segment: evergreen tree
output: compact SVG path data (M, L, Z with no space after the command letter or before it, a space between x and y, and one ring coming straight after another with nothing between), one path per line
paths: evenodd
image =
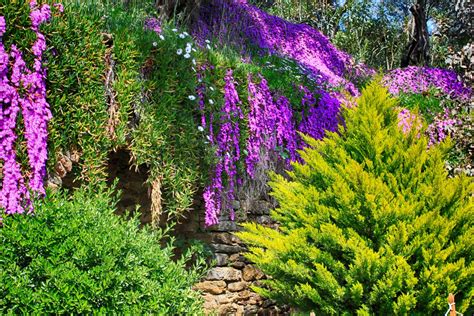
M273 175L272 188L279 205L271 214L281 225L275 230L253 223L245 224L245 231L237 235L250 246L248 255L270 278L257 291L265 296L304 310L313 310L320 315L348 314L367 315L435 315L446 311L448 292L456 293L456 310L463 312L467 310L474 295L473 237L474 233L473 181L463 175L448 179L443 160L448 143L427 148L427 140L416 127L407 132L402 130L397 119L396 99L391 98L386 90L374 82L364 90L356 108L346 110L344 114L345 124L338 133L331 133L323 140L306 139L310 147L301 152L304 163L295 163L288 177Z

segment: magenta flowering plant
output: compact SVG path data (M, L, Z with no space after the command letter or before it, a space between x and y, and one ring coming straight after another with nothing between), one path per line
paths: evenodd
M51 7L47 4L39 5L33 0L30 3L30 14L31 30L36 34L36 39L31 48L33 56L33 64L31 68L26 65L22 53L15 44L11 45L9 54L4 46L3 39L0 38L0 121L2 128L0 135L0 158L3 162L3 176L0 194L0 206L5 209L7 214L22 213L26 210L30 212L32 208L29 190L37 195L45 195L44 181L46 174L47 148L47 140L48 136L47 125L51 118L51 114L46 97L46 70L43 64L43 54L46 49L46 42L45 37L39 30L40 25L51 20ZM26 140L26 145L30 170L28 178L27 187L16 157L15 144L17 138L16 133L18 115L21 110L24 128L23 134ZM4 17L0 15L0 37L4 35L6 30L6 22ZM56 6L58 10L62 11L62 6Z
M234 213L230 205L234 201L235 187L238 181L236 164L239 162L241 153L240 146L240 132L239 121L243 120L243 115L240 105L241 103L236 90L232 70L228 69L224 79L225 83L224 90L224 103L223 103L218 124L219 128L216 139L211 141L217 146L215 153L217 160L211 180L210 186L206 187L203 195L206 209L205 224L210 226L218 223L220 214L222 209L230 209L230 214L232 221L234 218ZM213 117L209 123L211 129ZM214 131L210 130L211 138Z
M262 51L271 54L276 54L296 60L315 79L334 87L342 86L354 95L358 95L358 90L347 78L355 79L372 75L376 72L363 65L356 64L352 57L336 48L323 34L307 25L291 23L281 18L271 15L260 9L243 1L225 0L219 0L204 4L200 11L200 15L194 30L196 37L202 41L212 37L219 43L237 46L244 52L251 52L251 47L256 47Z
M292 109L289 101L285 96L281 96L275 101L269 87L266 79L260 76L260 83L257 84L253 82L253 78L249 75L248 82L248 100L250 109L248 116L248 122L249 136L247 142L246 171L249 176L254 178L256 165L261 162L265 162L272 159L277 153L277 149L282 150L285 155L278 155L284 159L287 165L296 159L297 137Z
M336 132L341 121L340 111L341 105L341 101L336 92L327 92L323 90L315 90L314 92L304 86L300 86L299 88L303 95L301 101L302 108L301 113L301 119L297 127L298 132L308 135L316 139L321 139L326 135L326 131ZM300 138L298 139L299 149L305 147L304 141Z
M162 30L161 26L161 22L159 19L152 17L150 17L146 19L145 18L144 27L146 30L150 30L158 34L161 34Z
M464 101L472 98L472 89L463 82L454 71L445 69L413 66L408 66L410 67L395 69L391 71L384 76L382 82L388 88L390 93L394 95L397 95L403 92L406 93L426 93L432 88L437 89L444 94L454 99L458 99Z
M446 139L447 137L452 135L456 127L462 123L462 121L458 119L453 118L449 110L445 108L445 111L439 114L435 117L433 121L427 128L427 134L429 138L429 146L440 142Z
M403 131L404 135L410 133L413 128L417 131L418 131L422 128L422 124L421 120L418 116L407 109L401 109L399 113L398 114L398 124L399 128Z
M435 116L433 120L426 128L425 132L429 139L428 143L428 147L441 142L445 140L448 136L452 136L455 131L457 126L461 124L461 120L453 118L448 108L444 111ZM422 122L421 117L407 109L403 107L398 114L398 126L400 127L404 134L409 134L412 130L419 131L422 129Z

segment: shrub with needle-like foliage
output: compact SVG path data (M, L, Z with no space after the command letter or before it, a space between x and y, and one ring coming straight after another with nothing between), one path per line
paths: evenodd
M274 174L272 184L273 194L280 204L271 214L281 225L275 230L253 223L245 224L245 231L237 235L250 246L248 256L270 277L258 292L279 302L288 303L303 310L313 310L325 315L355 314L360 315L435 315L447 310L446 298L450 292L456 293L456 309L465 313L471 304L474 293L473 235L474 231L473 180L464 176L448 178L443 159L449 146L448 142L428 148L426 139L416 128L405 134L398 125L396 102L378 83L372 83L363 92L355 108L346 110L344 114L345 126L337 133L331 133L321 141L306 138L310 146L301 153L304 163L295 163L287 178Z

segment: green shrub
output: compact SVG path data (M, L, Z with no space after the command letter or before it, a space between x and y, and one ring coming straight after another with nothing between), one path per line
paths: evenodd
M192 249L176 262L172 261L174 248L172 239L165 243L167 235L159 230L139 229L138 220L127 221L113 214L114 206L110 191L100 190L94 193L79 189L70 200L64 193L52 194L36 206L36 214L32 216L18 215L4 217L0 235L0 314L68 314L87 313L139 315L143 314L182 315L200 314L202 306L199 294L190 288L202 275L202 261L198 260L190 270L184 269L193 253Z
M395 315L401 314L420 315L440 314L446 311L448 293L455 293L457 311L465 312L469 307L474 294L474 263L473 259L474 211L472 193L474 189L472 179L462 176L447 179L443 158L448 148L447 144L433 146L427 151L427 139L414 130L405 136L397 124L396 100L389 97L387 91L373 82L364 90L356 108L345 111L345 128L341 127L340 134L332 133L322 141L307 139L311 147L301 152L305 164L296 163L288 178L274 175L272 183L273 193L280 205L271 215L281 224L277 231L257 224L245 224L245 231L237 235L250 245L248 257L273 278L264 282L267 287L255 289L263 295L305 310L315 310L322 314Z

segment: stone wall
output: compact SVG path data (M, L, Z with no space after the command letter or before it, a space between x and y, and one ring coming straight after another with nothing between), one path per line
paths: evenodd
M250 289L252 285L261 285L261 281L267 277L244 257L246 247L233 233L241 229L238 223L245 221L252 221L271 226L275 225L269 215L269 211L274 205L269 199L267 193L256 198L249 199L244 196L234 203L236 218L235 222L230 220L228 214L222 214L219 225L208 228L204 227L204 215L203 208L200 203L196 203L196 210L189 213L187 220L177 227L177 234L182 237L201 240L209 246L213 254L215 265L201 282L194 287L204 293L205 307L207 312L219 315L289 315L289 308L276 306L274 302L263 298Z

